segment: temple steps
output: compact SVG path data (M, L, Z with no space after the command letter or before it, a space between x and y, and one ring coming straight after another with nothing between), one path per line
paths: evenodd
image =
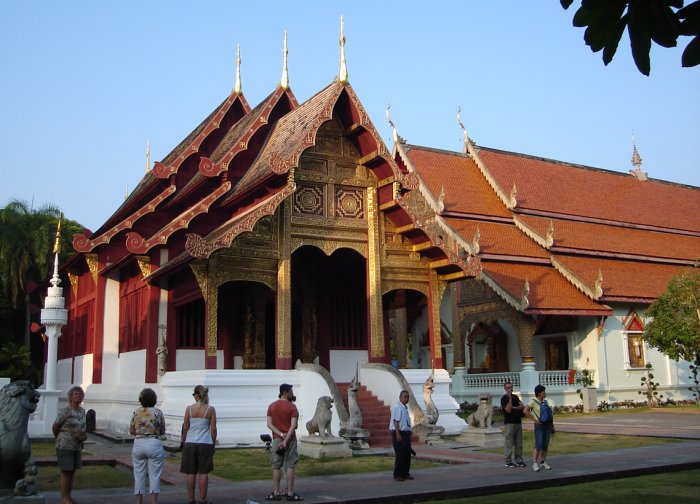
M392 446L391 437L389 431L389 423L391 415L391 408L369 391L364 385L360 385L358 392L357 399L363 418L362 428L366 429L370 432L369 443L371 447ZM347 393L350 383L337 384L347 409L348 406L348 397Z

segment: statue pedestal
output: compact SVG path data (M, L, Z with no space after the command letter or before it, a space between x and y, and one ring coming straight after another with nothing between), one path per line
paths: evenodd
M64 392L57 390L51 390L37 389L41 396L37 411L30 416L27 428L28 435L32 438L53 438L52 426L58 412L58 406L59 398Z
M13 490L9 489L0 490L0 503L5 504L20 504L18 503L27 504L45 504L45 499L43 495L17 496L13 495Z
M439 443L443 442L441 437L444 432L445 428L440 426L434 425L417 425L412 427L412 434L418 438L420 442L432 444Z
M349 448L345 439L338 437L327 437L323 438L319 436L304 436L299 438L298 443L298 454L317 459L328 458L343 458L352 456L352 450Z
M488 428L484 428L468 427L454 440L458 442L489 449L496 448L503 448L505 443L505 439L501 429L492 427Z
M370 447L368 442L370 435L369 430L361 428L341 428L339 432L340 436L345 439L351 449L366 449Z

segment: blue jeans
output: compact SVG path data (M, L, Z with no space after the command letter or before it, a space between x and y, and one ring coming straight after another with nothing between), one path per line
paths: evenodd
M548 450L552 429L552 424L540 424L538 423L534 425L535 445L535 449L539 451L544 451Z

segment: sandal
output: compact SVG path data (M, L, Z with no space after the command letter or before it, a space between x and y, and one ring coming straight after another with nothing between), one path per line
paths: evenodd
M293 494L287 494L286 498L288 502L289 501L302 501L305 499L299 495L295 493L291 493Z
M282 499L282 498L281 494L276 494L273 492L266 497L265 496L265 500L270 501L278 501Z

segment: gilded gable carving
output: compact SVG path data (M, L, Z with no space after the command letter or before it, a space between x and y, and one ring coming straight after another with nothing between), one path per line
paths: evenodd
M325 208L325 203L324 186L307 184L300 183L298 188L293 197L293 205L292 212L299 215L324 217L326 215Z

